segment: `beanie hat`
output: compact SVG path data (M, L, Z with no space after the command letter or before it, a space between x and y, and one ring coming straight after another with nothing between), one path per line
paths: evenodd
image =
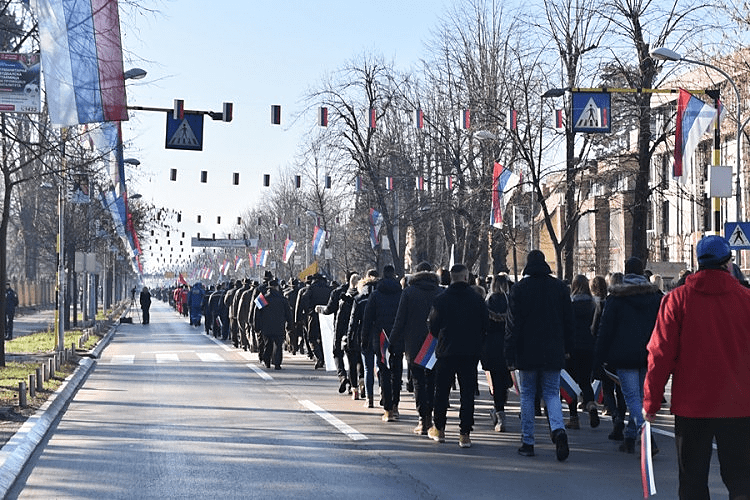
M696 250L699 266L705 268L716 267L726 262L731 256L731 251L729 243L725 238L717 235L711 235L705 237L698 242Z
M626 261L625 266L625 274L644 275L644 266L642 262L639 258L633 256Z

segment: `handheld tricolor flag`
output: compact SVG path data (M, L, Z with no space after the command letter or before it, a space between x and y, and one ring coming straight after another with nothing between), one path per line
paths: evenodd
M657 493L655 483L653 465L651 431L651 422L645 421L641 429L641 461L642 481L644 498L646 499Z
M389 339L387 335L384 330L381 330L379 338L379 361L383 364L388 368L390 368L389 363L388 346L389 348Z
M581 392L580 388L567 371L563 369L560 374L560 393L563 398L569 405L573 403L574 398L577 398Z
M268 302L264 295L261 292L255 300L255 305L257 309L262 309L268 305Z
M688 164L701 138L712 124L717 114L716 109L697 98L687 91L680 89L677 110L673 173L674 177L682 177L684 165Z
M414 360L415 363L427 369L432 369L436 362L437 358L435 353L438 341L429 331L420 350Z

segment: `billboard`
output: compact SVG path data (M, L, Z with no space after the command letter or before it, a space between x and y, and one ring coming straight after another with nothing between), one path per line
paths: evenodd
M40 80L40 53L29 53L25 54L0 52L0 112L39 113L41 109Z

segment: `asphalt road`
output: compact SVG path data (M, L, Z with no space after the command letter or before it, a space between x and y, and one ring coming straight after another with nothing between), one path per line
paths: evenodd
M446 443L440 444L410 433L417 420L410 393L402 393L401 422L381 423L379 409L364 409L362 403L337 393L338 384L334 372L315 371L306 356L286 356L281 372L261 368L255 354L244 353L205 335L161 302L153 302L151 325L123 324L57 425L33 456L7 498L81 499L184 498L344 499L359 498L468 499L501 498L550 500L560 498L643 499L638 456L616 452L617 444L606 439L612 424L606 419L598 429L590 429L584 416L582 430L570 431L571 454L567 462L557 462L544 418L537 418L537 457L529 458L517 455L520 428L517 397L512 393L509 408L509 433L494 433L488 415L489 395L484 384L478 401L471 449L458 448L457 400L449 412ZM677 474L673 440L663 435L658 436L661 452L655 459L656 484L659 498L676 498ZM726 496L715 459L710 493L716 498ZM670 431L670 418L664 417L660 430Z

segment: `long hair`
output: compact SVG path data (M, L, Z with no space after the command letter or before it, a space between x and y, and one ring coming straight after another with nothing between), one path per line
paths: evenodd
M571 287L571 295L591 295L591 291L589 286L589 282L588 278L584 275L579 274L575 276L572 282Z

